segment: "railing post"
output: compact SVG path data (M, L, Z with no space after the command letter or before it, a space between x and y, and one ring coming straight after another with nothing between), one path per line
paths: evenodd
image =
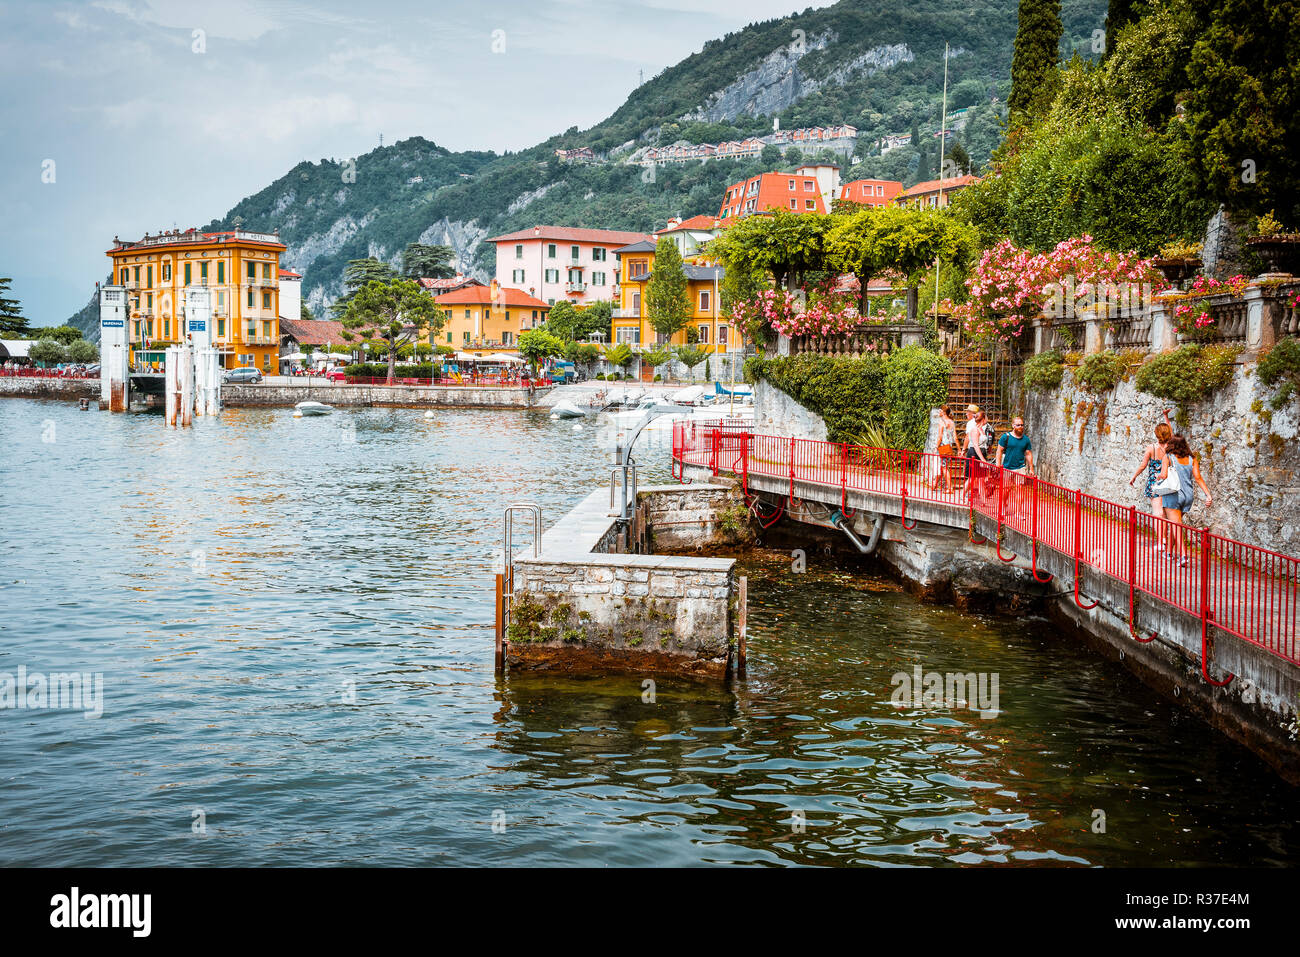
M713 476L717 476L718 472L718 458L720 430L715 427L712 432L711 453L711 467Z
M847 470L847 443L840 443L841 453L841 512L845 512L846 506Z
M1201 572L1200 577L1202 634L1201 667L1203 676L1207 682L1216 687L1227 686L1236 676L1230 672L1224 680L1216 680L1210 676L1208 659L1210 654L1209 639L1209 629L1213 611L1210 606L1211 556L1210 534L1208 527L1201 530Z
M795 438L792 436L790 440L789 458L790 478L790 489L789 498L793 502L794 494L795 470Z

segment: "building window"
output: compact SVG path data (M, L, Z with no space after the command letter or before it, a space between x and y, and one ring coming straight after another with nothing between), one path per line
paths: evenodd
M187 286L192 283L192 264L187 261L184 265L184 281Z
M124 267L121 269L120 282L121 286L129 286L129 272L128 268Z
M515 249L515 259L523 259L523 250L524 248L522 244L516 244Z
M254 306L254 291L250 288L247 292L247 307L251 310Z
M200 264L200 277L202 284L206 285L206 282L208 278L208 262L203 260Z
M167 282L171 280L171 267L169 262L164 262L162 265L162 273L161 278L163 282Z
M876 196L884 196L884 189L883 185L876 185Z
M793 192L796 188L795 180L791 179L788 182L788 189Z
M256 280L256 263L251 261L247 263L247 277L250 282Z
M453 333L449 331L446 335L448 344L453 344Z
M547 257L552 259L556 258L557 250L556 244L548 244L547 251Z
M724 325L719 325L718 330L718 344L725 347L728 343L728 326Z
M471 319L471 309L467 307L464 311L464 319Z
M509 345L511 341L511 333L508 329L502 332L502 345Z
M471 332L467 329L463 334L463 343L470 343Z
M580 284L582 279L582 270L578 269L568 269L568 282L571 284Z
M545 271L545 281L549 283L559 283L559 269L549 269Z
M603 262L607 261L607 250L602 247L595 247L592 251L592 259L596 262Z
M521 283L525 281L525 270L512 270L512 282L517 283Z
M709 341L709 326L701 324L697 327L699 334L699 344L707 344Z
M152 317L147 322L147 337L151 339L154 337L154 323Z
M805 208L808 210L814 210L816 207L816 203L814 199L809 198L805 200Z
M163 323L163 339L171 339L171 331L170 320L166 319Z
M250 319L247 323L246 332L246 339L251 342L252 340L256 339L256 323Z
M710 290L701 290L699 294L699 309L703 312L708 312L710 308Z
M268 261L263 264L263 279L269 281L271 278L271 265Z
M263 309L271 309L271 292L263 292L263 298L262 303Z
M797 200L793 199L789 199L789 205L792 210L797 210Z
M268 340L272 337L271 330L271 325L270 321L263 321L262 325L263 329L263 338L268 339Z
M606 285L606 272L593 272L591 281L593 285L603 286Z
M225 311L225 301L226 295L224 291L217 293L217 311Z
M804 180L804 192L811 192L814 190L814 186L813 181L809 180Z
M217 280L218 284L224 284L225 278L224 261L218 261L217 266Z
M224 338L226 334L226 319L218 319L216 323L217 329L217 338Z
M152 312L153 306L153 295L151 292L146 295L147 307L146 305L147 311Z

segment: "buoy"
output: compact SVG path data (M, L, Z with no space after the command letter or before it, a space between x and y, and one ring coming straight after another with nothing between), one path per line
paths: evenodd
M303 412L295 410L293 414L293 418L303 418Z
M424 419L431 419L435 416L432 410L424 412Z
M579 432L583 430L583 426L580 424L575 424L572 431Z
M552 414L549 418L553 421L557 421L559 420L559 416L555 414Z

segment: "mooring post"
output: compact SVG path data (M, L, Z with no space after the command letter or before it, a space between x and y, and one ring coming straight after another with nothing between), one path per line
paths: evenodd
M495 671L500 674L504 669L504 630L503 573L496 573L495 578Z
M747 644L747 576L739 576L738 584L737 629L738 633L737 644L737 676L742 678L746 677Z

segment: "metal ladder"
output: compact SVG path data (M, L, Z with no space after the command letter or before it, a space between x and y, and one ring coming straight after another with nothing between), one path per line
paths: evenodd
M496 669L500 673L504 668L505 641L510 621L510 609L514 594L513 535L513 525L514 511L530 511L533 519L533 557L540 557L540 544L542 531L541 507L535 503L512 503L505 508L504 515L502 572L497 575L496 592L496 639L495 643Z

